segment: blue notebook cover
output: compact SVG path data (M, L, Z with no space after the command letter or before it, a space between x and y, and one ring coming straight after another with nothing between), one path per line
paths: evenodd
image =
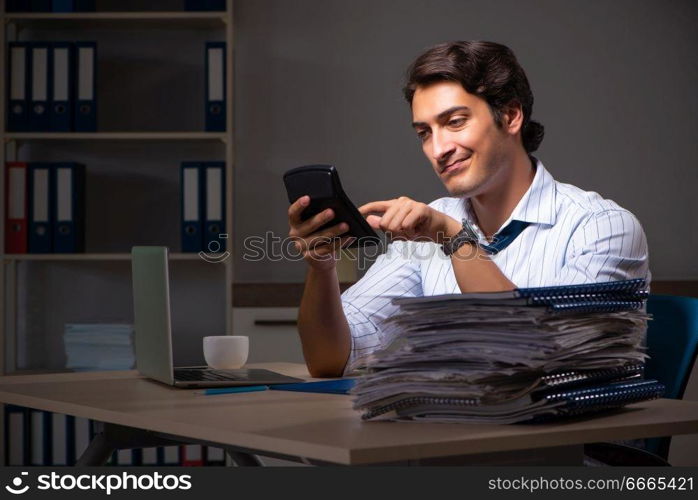
M329 380L325 381L270 385L269 388L273 390L281 390L303 392L338 394L348 394L350 389L354 387L356 380L352 378L342 378L344 379Z

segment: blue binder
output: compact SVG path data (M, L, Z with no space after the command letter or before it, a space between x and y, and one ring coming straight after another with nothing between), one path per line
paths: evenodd
M52 453L52 416L50 412L39 410L31 410L31 430L30 434L31 462L32 465L52 465L53 458Z
M31 8L31 12L51 12L51 0L30 0Z
M7 126L9 131L22 132L29 130L29 116L28 112L29 104L30 78L29 52L28 43L24 42L9 42L8 58L9 76L7 95L8 100L7 121Z
M53 249L55 253L78 253L84 251L85 241L85 166L77 163L56 163L52 165L54 170L53 181L54 196L53 194L54 206Z
M226 46L225 42L206 42L206 49L205 57L206 65L206 97L206 115L205 119L206 125L206 131L211 131L222 132L226 130Z
M29 0L6 0L5 5L5 9L7 13L14 12L22 12L29 11L30 6Z
M75 87L74 130L81 132L93 132L97 130L97 111L96 92L97 62L96 53L97 49L96 42L77 42L75 45Z
M28 117L30 131L45 131L49 130L49 105L48 100L51 89L49 74L50 62L50 53L48 43L40 42L33 42L29 44L30 78L29 108Z
M75 0L52 0L52 12L75 12Z
M226 244L227 234L225 234L226 221L225 213L226 209L225 202L225 162L203 162L202 167L205 188L204 205L204 237L203 246L205 252L215 253L224 252L226 249Z
M185 11L226 11L226 4L225 0L185 0Z
M28 229L28 253L52 253L52 191L51 187L53 174L50 163L30 162L28 166L28 202L29 207L28 214L29 218Z
M52 42L50 46L50 86L51 90L49 104L49 130L55 132L66 132L72 130L73 99L72 92L72 81L74 52L72 44L68 42Z
M79 12L83 12L94 11L96 10L95 4L95 0L74 0L75 6L75 10Z
M202 225L202 177L200 167L200 163L194 162L182 162L180 175L181 197L181 230L182 252L200 252L203 248Z

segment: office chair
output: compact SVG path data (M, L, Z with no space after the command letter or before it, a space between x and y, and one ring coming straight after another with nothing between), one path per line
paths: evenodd
M648 324L647 339L647 347L650 358L646 361L645 378L656 379L666 386L665 398L679 399L683 397L698 351L698 298L663 295L650 295L647 304L647 312L654 317ZM665 466L670 465L667 461L671 437L646 439L644 449L613 443L593 443L585 446L585 455L607 465L630 465Z

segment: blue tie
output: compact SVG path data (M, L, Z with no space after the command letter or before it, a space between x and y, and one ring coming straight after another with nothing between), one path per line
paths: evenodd
M518 235L527 227L532 223L529 222L517 220L512 220L510 223L493 237L493 243L489 245L479 245L490 254L496 254L504 249L515 240Z

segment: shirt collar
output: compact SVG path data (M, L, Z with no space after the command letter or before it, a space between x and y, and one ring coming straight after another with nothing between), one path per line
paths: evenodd
M508 225L513 220L518 220L538 224L554 225L556 220L555 199L555 181L551 174L546 170L541 161L536 158L531 156L536 166L536 172L533 180L528 189L514 209L509 217L500 228L498 232ZM476 219L472 211L472 207L469 199L465 199L465 216L471 223L475 223Z

